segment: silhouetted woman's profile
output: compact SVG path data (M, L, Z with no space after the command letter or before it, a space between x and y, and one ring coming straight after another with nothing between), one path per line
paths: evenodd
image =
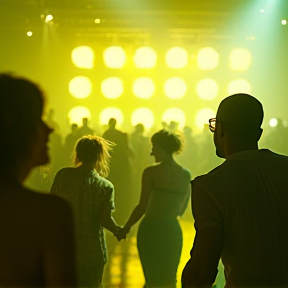
M0 145L0 157L1 161L0 184L0 287L76 287L74 249L74 236L72 212L68 203L58 197L37 193L24 187L22 183L33 167L47 163L49 159L47 151L48 137L52 130L42 121L43 99L43 93L37 85L26 79L6 74L0 74L0 132L1 136Z
M51 193L61 196L71 204L74 212L75 218L77 258L77 269L79 285L82 287L100 287L102 282L102 278L104 266L107 261L107 251L105 237L103 227L109 230L116 236L119 229L114 220L111 213L114 209L114 188L113 184L104 178L109 172L109 153L112 143L100 137L96 136L86 135L79 139L75 145L74 158L75 167L69 167L61 169L56 175L51 189Z
M152 136L152 154L155 158L157 164L147 168L143 171L141 194L139 203L135 208L126 224L120 232L119 237L124 236L137 221L145 214L139 226L137 237L137 244L140 258L146 282L145 288L176 287L176 275L182 248L182 232L177 217L182 215L186 208L190 194L190 173L174 161L173 154L181 151L182 145L180 136L165 130L161 130Z

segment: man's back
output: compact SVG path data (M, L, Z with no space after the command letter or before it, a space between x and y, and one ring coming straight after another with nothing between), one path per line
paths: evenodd
M283 287L288 285L288 174L288 157L276 154L268 150L248 150L230 155L224 163L206 175L198 177L193 181L193 199L192 203L196 230L205 227L218 227L223 229L223 246L221 257L225 267L226 281L226 287Z

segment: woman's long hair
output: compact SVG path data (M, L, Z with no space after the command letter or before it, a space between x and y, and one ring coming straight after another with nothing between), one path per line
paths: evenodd
M98 136L87 135L82 137L77 141L75 146L74 151L73 161L75 166L79 165L80 163L84 164L88 164L95 165L96 172L101 176L106 177L109 173L110 169L109 162L111 157L109 152L115 144L103 138Z

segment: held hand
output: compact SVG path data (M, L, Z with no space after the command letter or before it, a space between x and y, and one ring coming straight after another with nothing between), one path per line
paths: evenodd
M115 234L116 237L118 241L120 241L124 239L126 239L127 234L130 232L130 228L129 231L127 228L123 227L124 228L120 228L117 233L118 234Z

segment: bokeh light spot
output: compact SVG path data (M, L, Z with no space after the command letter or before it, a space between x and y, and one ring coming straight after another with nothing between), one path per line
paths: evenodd
M123 68L126 62L126 55L125 51L122 47L118 46L112 46L105 49L103 56L105 65L109 68L117 69L122 68Z
M198 67L202 70L212 70L216 68L219 64L219 59L220 57L218 52L214 49L210 47L205 47L201 49L200 49L197 55L197 61Z
M196 115L196 126L201 130L203 130L206 126L208 129L209 120L210 118L214 118L216 116L216 112L213 109L209 108L204 108L200 110L199 110Z
M215 80L211 79L203 79L197 83L196 90L198 97L204 100L212 100L216 98L218 94L219 90L219 86L217 82Z
M166 61L167 66L170 68L177 69L181 69L187 66L188 62L188 54L186 50L180 47L172 47L167 51L165 59Z
M116 127L117 125L117 127L121 127L121 126L124 121L124 117L123 113L119 108L115 107L108 107L106 108L100 112L99 117L99 121L101 125L107 125L110 118L115 118L117 121Z
M140 123L144 125L146 127L144 128L150 129L154 124L155 120L153 112L148 108L142 107L137 109L132 113L131 119L131 123L134 127L135 126Z
M152 79L146 77L142 77L137 79L136 79L133 84L132 90L134 95L139 98L144 99L149 99L154 95L155 89L155 85Z
M278 124L278 119L276 118L271 118L269 122L269 126L272 127L276 127Z
M186 118L185 114L181 109L174 107L167 109L163 114L161 120L166 123L168 124L172 121L179 123L178 127L181 129L185 126L186 122Z
M73 50L71 54L72 62L77 68L88 69L92 69L94 66L94 52L92 48L88 46L82 45L84 46L79 46L74 49Z
M250 83L247 81L243 79L237 79L233 81L228 85L228 91L227 91L229 95L235 94L238 93L244 93L251 94L252 89Z
M69 122L70 125L74 123L78 124L78 126L82 126L82 118L86 118L91 119L91 113L89 109L83 106L75 106L68 112L68 116Z
M239 71L243 71L248 70L251 65L252 61L252 57L251 52L246 49L242 48L238 48L233 50L232 50L230 54L229 61L230 65L230 69Z
M91 94L92 90L92 83L90 79L88 77L84 76L77 76L72 79L69 84L69 90L70 94L76 98L82 99L86 98Z
M120 78L116 77L111 77L102 81L101 86L101 90L104 96L109 99L115 99L119 97L123 94L124 88L124 84L122 80Z
M174 77L167 80L164 85L164 92L167 97L171 99L180 99L185 96L185 95L187 91L187 86L186 82L182 79L177 77Z
M135 51L134 58L134 62L136 67L142 69L151 69L155 67L157 62L157 56L156 51L149 47L144 46L139 48Z

